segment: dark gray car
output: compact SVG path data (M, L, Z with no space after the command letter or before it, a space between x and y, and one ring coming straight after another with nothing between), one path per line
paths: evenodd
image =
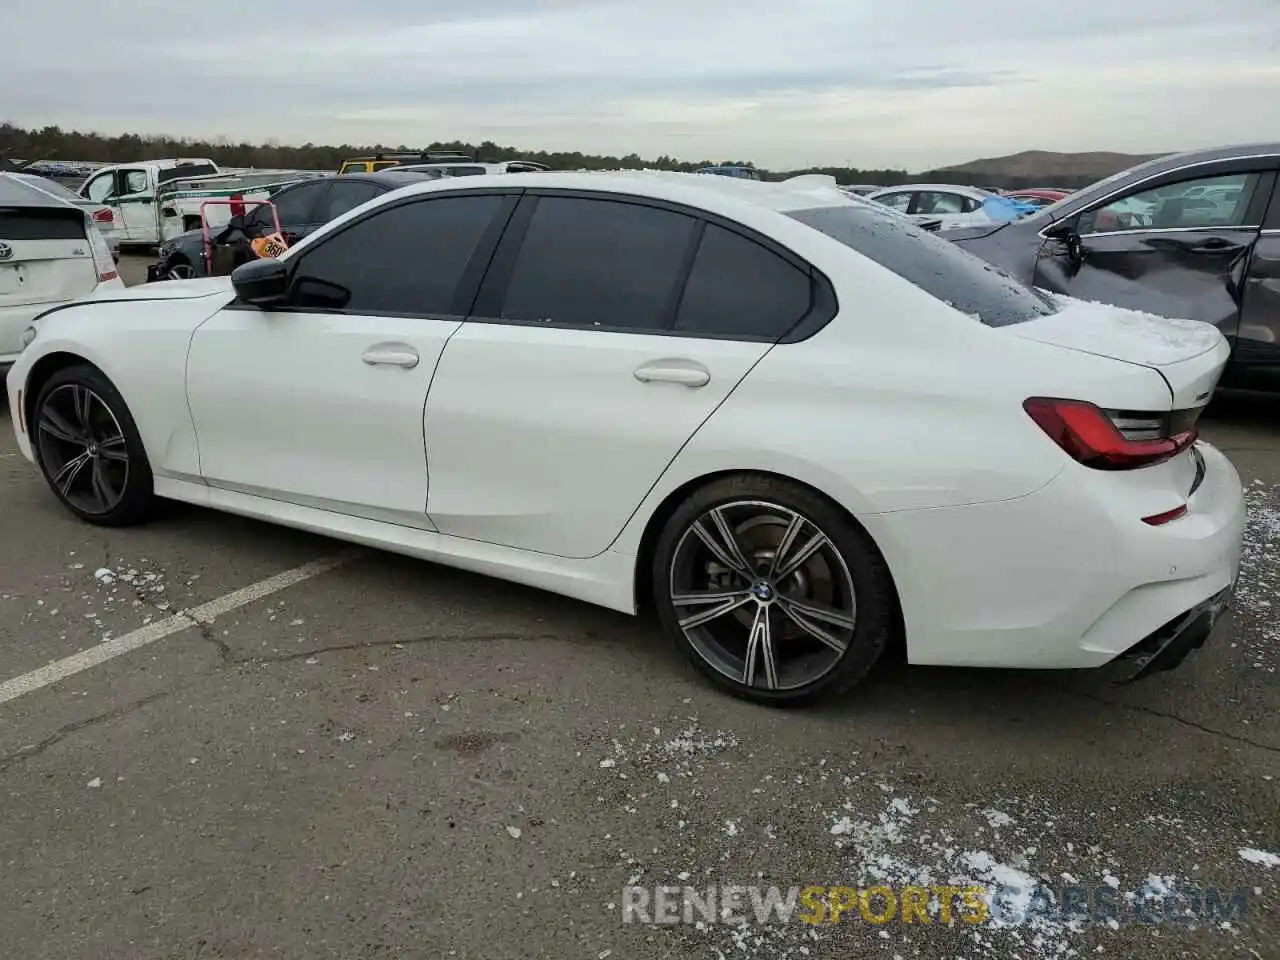
M1051 291L1172 317L1186 317L1216 324L1232 344L1232 357L1220 383L1221 387L1280 392L1280 199L1275 188L1280 165L1280 143L1229 147L1166 156L1115 174L1023 219L1003 224L945 230L939 234L1029 283Z
M427 179L425 174L395 169L369 174L345 174L294 183L282 188L270 197L276 209L274 218L270 207L264 205L252 206L242 221L245 234L256 237L273 232L276 216L286 243L291 246L327 222L388 191ZM188 279L206 275L202 229L196 229L173 238L159 248L157 262L148 269L147 282ZM213 234L221 235L225 228L217 228Z

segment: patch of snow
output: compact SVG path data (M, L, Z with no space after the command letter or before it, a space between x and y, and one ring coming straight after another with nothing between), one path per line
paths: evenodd
M1241 848L1238 852L1239 857L1246 862L1262 866L1265 868L1280 867L1280 855L1252 848Z
M1010 826L1013 821L1012 817L1001 811L993 809L987 809L982 812L986 818L989 825L992 829L999 829Z
M513 826L506 826L506 832L514 839L520 839L522 832L520 828Z

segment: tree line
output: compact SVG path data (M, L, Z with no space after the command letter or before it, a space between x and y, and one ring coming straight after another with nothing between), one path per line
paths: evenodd
M651 168L688 172L710 165L723 164L756 167L750 160L714 160L684 161L665 155L646 159L635 153L619 157L570 151L539 151L499 145L489 140L478 144L455 141L425 144L323 145L315 144L285 145L272 140L261 144L233 143L224 136L209 140L129 133L112 136L51 126L28 130L8 122L0 123L0 156L32 160L122 163L181 156L206 157L222 166L278 169L337 170L345 159L385 152L457 152L492 162L520 159L539 162L553 169L628 169ZM760 170L764 179L781 179L805 173L820 173L834 176L841 184L875 184L888 186L924 179L938 179L971 185L1012 187L1036 185L1032 179L988 176L978 172L934 171L913 175L904 170L820 167L794 170Z

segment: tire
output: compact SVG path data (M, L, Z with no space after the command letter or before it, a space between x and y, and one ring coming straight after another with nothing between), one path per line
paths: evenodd
M154 480L137 427L122 397L102 372L92 365L82 364L57 370L42 386L33 405L30 421L31 439L37 463L49 487L66 508L82 520L99 526L123 526L143 522L155 512Z
M775 706L800 706L846 691L864 677L888 647L896 620L896 595L887 566L871 538L849 515L810 488L784 478L740 473L716 480L695 491L678 507L662 529L653 555L652 592L663 627L690 662L717 687L739 698ZM723 534L730 531L737 552Z
M165 280L174 280L191 279L200 275L195 266L184 257L175 256L168 263L165 276Z

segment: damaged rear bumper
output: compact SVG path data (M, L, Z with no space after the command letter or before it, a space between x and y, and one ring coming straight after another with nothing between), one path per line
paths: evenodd
M1125 682L1133 682L1157 673L1176 668L1192 651L1202 647L1211 634L1221 615L1228 608L1234 589L1234 583L1161 626L1119 656L1116 660L1130 662L1136 671Z

